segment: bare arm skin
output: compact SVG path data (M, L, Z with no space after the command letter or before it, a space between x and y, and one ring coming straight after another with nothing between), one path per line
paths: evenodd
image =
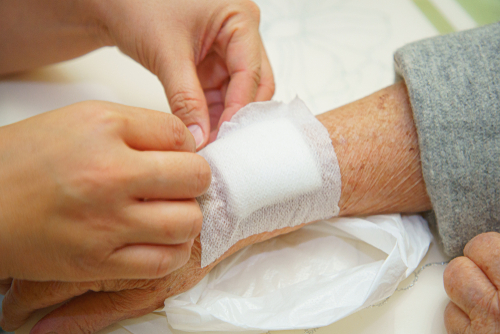
M0 56L0 75L3 75L36 68L42 66L74 58L106 45L102 32L102 27L97 20L90 15L89 6L85 5L84 1L62 1L56 0L24 1L7 0L0 2L0 12L3 13L0 22L0 45L2 49Z
M329 132L339 161L342 178L342 193L340 203L340 216L403 212L417 212L430 209L431 205L425 189L421 171L417 138L405 85L398 83L356 102L318 116ZM51 331L62 333L80 333L82 329L94 332L120 320L146 314L161 306L165 298L181 293L197 284L217 263L245 246L266 240L275 236L293 231L304 225L258 234L240 241L228 250L219 260L205 268L200 268L201 249L198 237L192 248L191 258L185 266L164 278L156 280L127 280L75 283L14 281L4 300L4 318L0 325L9 331L22 325L34 310L64 301L75 296L79 296L49 314L37 324L32 333L45 333Z
M342 179L342 187L340 203L340 216L346 216L401 212L421 212L431 208L422 175L417 135L412 116L411 108L405 84L401 82L355 102L320 115L316 118L328 129L339 162Z

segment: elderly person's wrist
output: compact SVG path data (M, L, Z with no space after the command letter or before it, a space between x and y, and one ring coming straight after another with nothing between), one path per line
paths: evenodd
M419 212L428 210L432 207L427 194L422 174L416 129L413 122L412 113L405 85L401 82L377 92L365 98L318 116L318 120L327 128L337 155L342 177L342 190L340 202L340 216L364 215L384 213L407 212ZM308 223L257 234L241 240L235 244L218 259L207 267L200 269L201 257L201 245L198 237L193 245L190 263L176 273L184 276L186 270L193 272L186 281L186 286L193 285L210 271L220 261L246 246L297 230ZM172 284L176 281L177 277L171 277Z
M422 175L417 135L405 84L400 82L357 101L318 116L318 118L328 130L339 161L342 180L342 189L340 203L340 216L346 216L401 212L419 212L429 210L431 206Z

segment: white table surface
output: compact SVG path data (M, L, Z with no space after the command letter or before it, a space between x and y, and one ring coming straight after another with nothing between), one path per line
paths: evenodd
M314 1L298 0L256 0L262 11L261 31L275 73L277 88L275 99L288 101L298 94L315 114L331 109L365 96L394 82L392 55L397 48L409 42L436 35L436 31L410 0L318 0ZM168 111L168 105L162 87L157 78L114 48L104 48L77 59L27 73L0 79L0 125L12 123L39 113L80 101L91 99L100 99L164 111ZM442 275L445 266L431 266L421 273L417 283L409 290L395 293L385 304L363 310L327 327L317 329L271 332L276 333L339 333L378 334L445 333L443 318L443 312L448 300L443 288ZM434 241L421 264L446 261L446 257ZM15 333L27 333L41 312ZM114 325L101 333L130 333L124 329ZM411 283L412 276L400 284L401 288Z

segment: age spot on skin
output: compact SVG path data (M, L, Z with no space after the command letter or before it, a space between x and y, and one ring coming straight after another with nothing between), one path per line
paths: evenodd
M386 104L388 97L389 99L389 93L388 95L387 93L380 96L379 99L377 106L380 109L385 109Z

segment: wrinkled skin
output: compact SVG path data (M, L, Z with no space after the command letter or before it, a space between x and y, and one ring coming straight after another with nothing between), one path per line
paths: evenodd
M0 322L0 326L8 330L13 330L22 325L35 310L62 302L76 296L66 304L56 309L39 321L32 331L33 334L39 334L54 331L58 333L92 333L120 320L144 315L162 306L164 299L183 292L197 284L219 261L245 246L300 228L301 226L294 228L288 228L250 237L241 241L232 247L221 259L205 268L200 268L201 253L199 239L195 241L189 261L186 265L165 278L153 280L121 280L81 283L39 282L21 281L5 282L4 289L10 288L4 302L4 317ZM469 242L464 251L465 256L457 258L450 262L444 273L445 288L451 300L446 308L444 316L446 328L449 334L488 334L500 332L500 303L498 289L500 282L500 233L489 232L478 236Z
M0 326L4 329L9 331L14 330L22 326L34 311L72 299L68 302L42 318L32 330L32 334L44 334L50 332L55 332L60 334L93 333L121 320L142 316L162 306L166 298L179 294L193 287L206 276L215 265L225 258L243 247L263 241L281 234L290 232L298 229L306 224L254 235L240 241L234 245L219 259L205 268L201 268L201 246L198 237L194 242L188 263L173 273L163 278L151 280L115 280L78 283L50 282L37 282L17 280L12 281L3 303L3 317L0 321Z
M500 281L500 233L491 232L478 235L467 244L464 250L464 256L456 258L450 262L444 273L444 283L446 291L451 300L445 309L445 325L449 334L487 334L500 333L500 299L499 295Z

